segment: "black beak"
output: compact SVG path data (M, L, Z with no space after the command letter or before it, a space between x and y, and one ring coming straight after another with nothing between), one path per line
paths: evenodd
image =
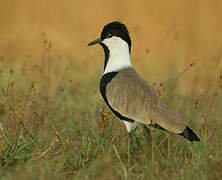
M97 39L89 43L88 42L88 46L91 46L102 42L102 39L100 38Z

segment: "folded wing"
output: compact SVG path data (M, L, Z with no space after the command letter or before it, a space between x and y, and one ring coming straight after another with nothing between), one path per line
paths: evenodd
M148 84L136 73L134 69L129 68L119 72L107 85L106 92L106 96L109 103L113 109L117 111L123 116L148 125L155 123L167 130L174 133L181 133L186 127L186 121L173 111L163 102L159 98L155 90Z

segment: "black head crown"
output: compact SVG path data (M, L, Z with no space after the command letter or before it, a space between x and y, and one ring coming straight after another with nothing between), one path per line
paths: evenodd
M103 47L105 46L103 42L104 39L111 38L113 36L115 36L120 38L127 42L129 47L129 51L131 48L131 40L129 36L129 33L126 26L123 24L117 21L114 21L104 26L103 31L102 29L101 37L89 43L88 46L93 46L91 45L99 44L103 46Z
M113 36L119 37L128 43L129 49L131 46L131 40L129 34L129 33L126 26L123 24L117 21L113 21L115 22L112 22L104 26L104 27L101 34L101 39L104 40L106 38L111 38Z

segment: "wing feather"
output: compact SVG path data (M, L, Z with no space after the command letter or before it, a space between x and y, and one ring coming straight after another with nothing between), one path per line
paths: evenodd
M181 133L185 129L186 125L186 120L182 118L176 113L170 109L167 105L160 100L155 90L148 84L136 73L134 69L130 68L121 71L115 76L107 86L106 91L106 96L109 103L113 109L117 111L122 115L126 117L145 124L149 124L156 123L165 129L171 132L177 133Z

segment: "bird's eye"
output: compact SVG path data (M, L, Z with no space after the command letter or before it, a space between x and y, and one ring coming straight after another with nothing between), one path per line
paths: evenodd
M107 38L111 38L113 35L112 34L108 34L107 37Z

